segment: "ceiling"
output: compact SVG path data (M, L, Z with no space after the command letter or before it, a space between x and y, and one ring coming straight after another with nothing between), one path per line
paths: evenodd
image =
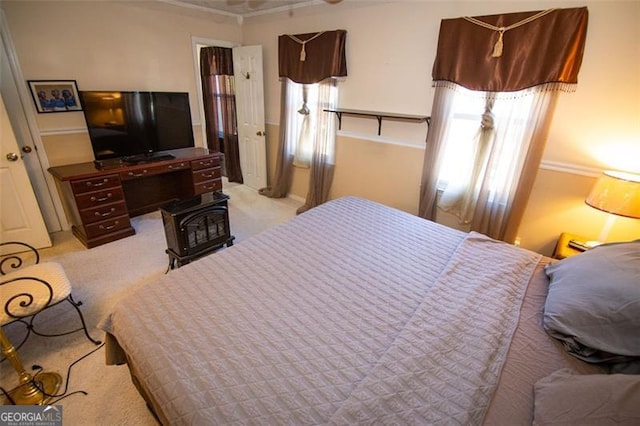
M325 4L339 3L342 0L159 0L165 3L203 11L209 11L237 17L247 17L290 10L296 8Z

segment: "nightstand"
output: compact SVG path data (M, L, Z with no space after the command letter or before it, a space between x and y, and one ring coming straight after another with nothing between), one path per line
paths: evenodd
M567 233L562 233L559 238L557 243L553 254L553 258L558 259L562 259L579 254L589 249L587 248L583 249L570 245L570 241L574 241L581 244L593 243L586 238L578 235Z

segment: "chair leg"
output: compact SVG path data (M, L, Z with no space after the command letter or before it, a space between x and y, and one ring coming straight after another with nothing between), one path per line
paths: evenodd
M102 342L91 337L88 331L84 317L79 307L83 304L80 300L76 302L71 294L64 300L65 300L71 304L74 308L78 314L82 326L79 328L73 330L55 334L46 334L36 330L34 323L35 318L37 317L40 312L36 313L31 317L29 322L21 321L25 323L29 331L39 336L46 337L57 337L66 335L74 333L78 331L82 330L89 341L97 345L101 344Z
M27 332L24 338L17 347L11 345L14 352L21 348L22 346L27 340L31 333L44 337L57 337L73 333L82 330L89 341L96 345L100 345L102 342L91 337L88 331L84 317L79 307L82 305L82 301L75 301L71 294L66 299L74 308L78 314L82 325L82 327L67 332L56 334L47 334L37 331L33 323L38 313L33 315L28 322L23 319L19 319L17 320L25 325ZM0 360L0 363L8 359L6 355Z
M83 304L80 300L76 302L71 294L70 294L67 299L76 310L78 314L81 321L83 330L85 335L90 341L96 345L103 343L100 341L92 338L88 332L88 331L84 317L79 307Z
M21 360L15 348L9 340L1 326L0 328L0 344L3 354L16 371L19 377L19 385L8 393L8 400L4 403L19 405L43 405L50 401L56 394L62 382L62 378L59 374L50 372L43 372L33 376L25 370Z

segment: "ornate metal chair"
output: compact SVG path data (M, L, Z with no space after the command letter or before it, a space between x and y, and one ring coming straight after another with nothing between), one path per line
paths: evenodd
M93 344L100 345L100 341L94 339L89 335L83 315L79 307L83 303L74 300L71 294L71 285L61 265L54 262L41 262L38 251L30 245L19 242L0 243L0 248L19 253L0 256L0 305L3 309L0 313L0 343L4 357L9 361L19 375L20 385L8 393L13 403L30 405L46 403L57 391L61 382L61 377L56 373L39 373L34 377L26 372L16 351L25 343L31 333L47 337L61 336L83 330L85 335ZM48 334L37 331L34 325L35 317L43 311L64 301L70 303L78 313L82 327L73 330L55 334ZM27 331L24 338L17 347L10 342L2 327L15 322L19 322L25 325Z

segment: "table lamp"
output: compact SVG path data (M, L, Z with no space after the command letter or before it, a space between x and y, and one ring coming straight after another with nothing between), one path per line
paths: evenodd
M599 241L604 242L616 218L615 215L633 218L640 218L640 175L625 172L605 171L599 178L585 201L587 205L610 214L599 236Z

